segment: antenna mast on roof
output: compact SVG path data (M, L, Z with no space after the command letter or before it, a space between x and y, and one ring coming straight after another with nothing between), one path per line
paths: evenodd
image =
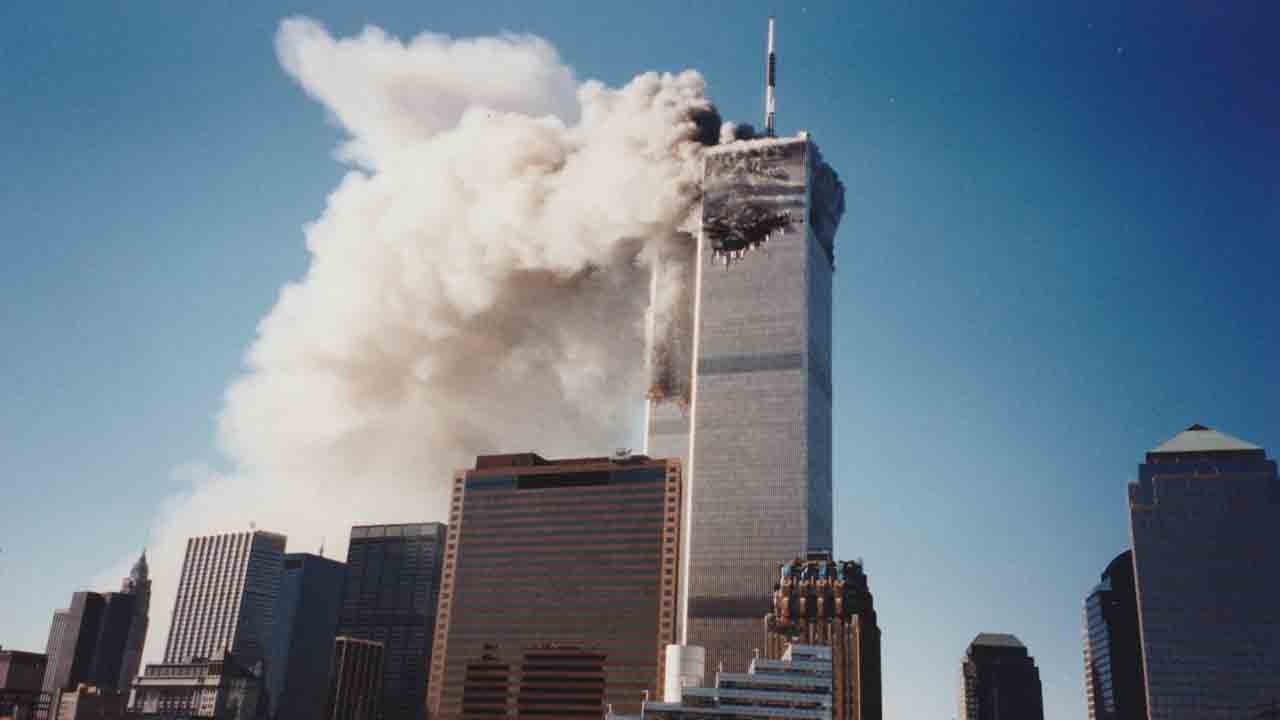
M775 134L775 93L776 70L775 35L775 17L769 16L768 23L765 114L765 135L772 138Z

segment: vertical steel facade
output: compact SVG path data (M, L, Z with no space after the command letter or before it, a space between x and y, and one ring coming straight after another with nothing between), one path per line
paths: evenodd
M709 672L720 666L743 668L766 642L761 620L769 608L769 595L778 563L806 551L832 549L831 300L834 234L843 211L843 187L806 134L793 138L745 140L710 148L705 159L703 203L694 272L690 403L686 409L678 398L651 395L647 426L646 453L686 458L689 472L687 594L683 601L687 643L706 647Z
M1147 453L1137 481L1129 486L1132 545L1150 717L1154 720L1243 718L1280 697L1280 509L1280 483L1276 464L1258 447L1199 425L1195 425Z
M249 667L258 661L268 662L274 623L274 607L279 590L286 538L279 534L256 530L188 539L164 657L164 663L187 663L197 658L220 660L225 652L233 653L239 663Z
M377 720L380 716L382 689L384 647L383 643L340 636L334 640L328 709L325 716L329 720Z
M424 717L428 667L440 586L445 526L439 523L356 526L352 528L347 560L348 576L337 634L383 643L380 718L387 720L419 720Z
M645 695L659 697L666 645L675 641L682 482L679 462L642 457L548 460L529 454L478 457L476 470L462 471L455 478L430 684L432 718L484 717L530 706L539 689L548 702L537 706L553 715L574 715L588 689L601 683L600 673L580 677L579 668L556 675L553 666L602 665L603 699L618 712L637 712ZM523 682L533 660L538 660L539 674Z

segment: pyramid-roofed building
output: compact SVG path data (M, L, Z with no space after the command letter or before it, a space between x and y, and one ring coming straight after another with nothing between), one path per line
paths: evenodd
M1150 450L1150 454L1256 451L1262 449L1258 446L1200 424L1193 424L1160 445Z

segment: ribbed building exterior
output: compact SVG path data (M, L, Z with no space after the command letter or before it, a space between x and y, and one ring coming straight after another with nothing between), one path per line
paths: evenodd
M1038 669L1024 644L1014 635L997 633L982 633L975 637L967 650L962 666L962 681L960 711L960 720L1043 720L1043 691Z
M377 720L381 715L381 710L384 646L380 642L340 636L334 640L328 704L324 717L328 720Z
M765 640L761 619L767 611L778 560L811 550L832 550L831 325L834 234L844 209L843 187L805 132L795 137L741 140L709 148L705 160L700 231L686 276L694 279L686 304L666 324L670 332L651 332L651 372L645 453L684 459L688 472L688 551L684 573L688 593L681 602L687 621L686 643L706 647L708 665L744 667ZM670 276L655 276L655 297L666 292L661 286Z
M1113 560L1101 575L1100 581L1086 598L1084 614L1084 647L1086 696L1090 720L1147 720L1145 679L1143 671L1132 551L1124 551Z
M697 720L708 719L743 720L830 720L834 717L832 653L829 646L794 644L786 647L778 659L757 658L752 660L746 672L718 672L715 688L683 688L681 702L647 702L640 716L645 720Z
M1197 423L1147 453L1137 481L1128 486L1133 557L1150 719L1161 720L1244 718L1280 699L1280 540L1280 481L1275 463L1262 448Z
M440 586L446 527L439 523L364 525L352 527L347 559L348 577L338 624L338 635L377 642L383 645L380 714L381 720L421 720L425 714L427 682Z
M45 673L42 684L43 689L47 692L56 692L60 686L59 671L54 669L58 664L64 643L68 642L67 637L69 633L79 633L78 622L73 617L70 608L55 610L51 623L45 651L46 660ZM64 685L67 679L63 677L61 681ZM74 646L75 639L71 639L70 643ZM69 657L63 654L63 658Z
M258 530L190 538L187 543L164 658L166 664L190 663L197 660L221 660L225 651L234 654L237 664L246 667L268 662L272 645L275 605L280 587L286 538L279 534Z
M766 653L768 658L781 658L788 647L797 644L830 647L833 687L833 717L837 720L882 720L881 635L866 574L859 562L833 560L831 554L822 552L782 565L773 595L773 608L764 621L768 635Z
M327 702L333 647L347 570L345 564L317 555L306 553L289 553L284 556L284 569L275 612L275 624L268 687L274 720L316 720L323 716Z
M600 717L602 702L619 710L638 711L646 692L653 698L660 692L665 646L675 641L682 482L679 461L630 456L546 460L532 453L478 457L475 469L459 472L455 478L430 684L431 718L486 717L537 710L547 717Z

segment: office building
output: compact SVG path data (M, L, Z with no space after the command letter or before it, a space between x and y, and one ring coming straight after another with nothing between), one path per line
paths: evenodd
M274 616L276 622L268 683L272 713L275 720L316 720L323 716L327 701L333 648L346 573L345 564L316 555L304 553L291 553L284 556L284 570Z
M1125 551L1112 560L1101 575L1100 581L1086 599L1084 613L1084 646L1086 695L1090 720L1147 720L1145 680L1143 672L1132 551Z
M352 528L347 559L348 579L339 618L338 635L379 642L383 645L383 666L381 712L382 720L419 720L424 717L427 677L440 583L445 527L438 523L357 526Z
M0 718L11 718L15 720L30 720L47 711L50 696L43 691L43 682L46 671L47 658L44 654L11 650L0 649Z
M131 569L130 575L122 580L121 593L131 595L135 598L131 622L125 645L125 653L122 663L120 678L115 685L116 689L127 690L140 671L143 652L149 624L149 609L151 593L151 583L145 550Z
M960 716L960 720L1004 720L1010 718L1021 720L1044 720L1042 687L1038 669L1023 643L1011 634L982 633L976 636L970 645L963 661Z
M55 720L125 720L129 693L125 690L103 688L81 683L74 689L59 691L57 696Z
M125 673L125 663L131 627L134 619L137 597L131 594L116 593L75 592L69 609L55 612L46 653L48 660L43 688L50 693L62 690L74 690L81 682L107 689L121 689L118 684Z
M1147 453L1136 480L1128 486L1134 571L1148 696L1147 703L1150 720L1242 718L1254 708L1268 706L1280 693L1280 548L1275 529L1280 526L1280 481L1275 463L1262 448L1196 423Z
M603 703L621 711L637 711L646 693L655 698L660 689L666 645L676 640L681 479L679 460L658 460L621 453L613 457L546 460L532 453L478 457L474 470L460 471L455 478L430 684L432 718L472 717L483 704L499 712L516 712L540 691L531 682L580 686L594 694L602 679ZM574 696L547 689L546 695L583 704L562 704L556 712L569 713L571 707L599 709L593 695Z
M248 667L267 662L271 646L275 605L280 587L286 536L259 530L189 538L186 548L164 656L164 664L174 665L221 658L226 651L234 654L238 664Z
M341 636L334 640L332 668L328 704L324 717L328 720L377 720L380 716L380 705L382 696L383 660L383 643Z
M129 708L130 716L142 720L268 720L268 699L260 662L256 667L248 667L236 661L233 655L223 652L216 660L198 659L189 662L149 664L135 682Z
M829 720L834 717L832 651L831 646L815 646L796 643L786 646L778 659L754 658L745 672L718 672L716 686L711 688L683 688L679 702L646 702L642 712L642 720L739 720L745 718L756 720Z
M818 552L781 566L773 595L773 609L766 618L767 658L780 658L787 647L797 644L829 647L831 651L833 692L833 719L838 720L882 720L880 633L866 575L860 562L836 562L830 552Z
M655 456L681 458L688 469L688 551L683 570L687 592L680 602L687 620L686 643L706 647L708 666L745 667L753 651L766 643L762 624L779 559L810 551L832 550L832 434L831 345L834 236L844 209L843 187L806 132L795 137L740 140L709 148L705 159L700 231L687 276L693 279L684 303L666 319L664 331L651 327L649 396L645 453ZM665 297L667 276L654 276L654 298Z

